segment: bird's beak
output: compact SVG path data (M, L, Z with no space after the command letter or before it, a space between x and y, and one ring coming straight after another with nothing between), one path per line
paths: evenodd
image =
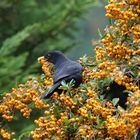
M45 59L45 57L43 56L38 58L38 62L41 62L42 59Z

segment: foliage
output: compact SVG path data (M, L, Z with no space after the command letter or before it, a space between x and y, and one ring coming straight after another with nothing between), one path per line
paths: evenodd
M22 82L26 81L29 76L32 76L39 71L38 67L40 66L35 61L37 57L52 50L57 50L66 51L70 48L78 45L74 37L73 32L78 29L77 22L82 16L85 11L94 4L94 0L83 0L85 1L77 0L72 0L68 3L67 1L63 0L45 0L41 1L35 0L10 0L12 1L6 0L1 0L0 3L0 62L1 66L0 75L1 79L0 84L0 92L6 91L15 86L19 81Z
M67 89L59 96L56 92L49 99L43 100L39 98L52 84L52 67L43 59L39 59L40 62L45 75L39 76L38 79L32 79L27 81L25 85L19 85L18 88L13 89L11 93L7 93L3 98L0 108L0 112L2 115L1 120L0 133L2 138L9 139L13 138L20 139L27 139L31 137L36 140L47 139L65 139L63 140L71 139L80 140L84 139L88 140L92 139L98 140L103 139L107 140L122 139L122 140L127 139L128 140L135 139L137 131L140 125L140 100L139 77L140 50L139 41L139 31L140 21L139 10L140 2L137 0L122 1L118 0L110 0L110 3L106 6L107 14L105 14L115 20L110 27L106 27L106 33L102 37L99 44L95 50L96 54L95 58L85 56L78 61L84 66L83 77L83 82L77 89L73 89L70 84L63 83L62 88ZM117 105L119 99L114 99L111 101L106 100L101 96L103 87L109 85L113 80L119 85L126 87L126 91L130 93L127 102L127 108L125 110ZM29 117L32 121L28 123ZM38 115L34 115L34 110L35 112ZM19 123L20 125L20 131L19 128Z

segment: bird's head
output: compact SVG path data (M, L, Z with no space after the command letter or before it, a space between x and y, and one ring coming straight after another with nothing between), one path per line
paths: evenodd
M52 63L55 64L59 61L59 64L61 60L62 61L66 59L66 58L62 52L58 51L52 51L54 52L49 52L48 54L44 56L47 61Z

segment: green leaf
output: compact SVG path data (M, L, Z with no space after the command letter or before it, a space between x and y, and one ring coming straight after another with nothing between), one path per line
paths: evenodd
M68 114L70 115L70 118L74 118L75 115L72 113Z
M133 92L126 90L123 91L124 94L128 94L128 96L132 96L133 94Z
M101 122L100 121L99 115L96 115L96 119L97 125Z
M65 118L64 121L66 126L68 126L70 124L70 120L69 120Z
M118 101L119 103L119 98L114 98L113 97L112 102L114 106L117 105Z
M91 115L92 115L90 110L89 112L88 110L88 120L91 121Z
M97 128L99 128L103 126L105 122L104 121L100 119L99 115L96 115Z
M109 24L112 25L113 25L113 19L109 18L108 17Z
M100 94L100 98L102 101L105 97L105 94L101 95Z
M79 86L83 89L87 90L88 89L88 85L86 84L82 84Z
M69 87L67 83L63 80L61 83L60 89L67 90L69 89Z
M103 36L99 28L98 29L98 33L101 38L103 37Z
M54 134L51 139L52 140L57 140L56 136Z
M125 109L120 106L117 106L117 109L119 110L123 110Z
M87 63L87 61L88 59L86 54L82 57L83 63Z
M59 88L65 90L69 90L73 87L75 83L74 79L73 79L68 83L67 83L63 80L61 83L62 86Z

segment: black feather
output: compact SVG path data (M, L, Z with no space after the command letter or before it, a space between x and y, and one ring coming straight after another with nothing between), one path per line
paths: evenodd
M54 83L52 87L48 92L41 96L43 97L40 98L49 98L54 92L58 92L59 94L63 91L59 89L59 85L60 86L62 81L65 81L67 83L71 81L72 79L76 82L75 83L74 87L78 87L79 85L82 81L82 72L83 68L82 67L78 62L74 61L71 60L64 56L64 54L58 51L54 51L49 53L45 56L46 60L54 64L56 70L53 76L53 79Z

